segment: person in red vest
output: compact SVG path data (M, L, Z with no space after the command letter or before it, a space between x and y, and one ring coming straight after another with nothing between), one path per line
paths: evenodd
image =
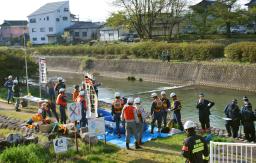
M151 107L151 114L152 118L151 127L151 134L155 133L154 132L155 122L157 121L158 132L160 133L161 129L162 119L162 112L161 112L163 108L163 103L157 95L156 93L152 93L151 96L153 99L153 101Z
M86 119L87 104L85 98L85 93L84 91L80 91L79 94L80 95L76 98L76 102L81 104L81 113L82 117L80 121L80 126L82 127L86 127L88 124L87 117Z
M59 121L63 124L66 124L66 114L67 100L67 96L65 94L65 89L63 88L62 87L59 91L59 93L57 97L56 104L59 105L60 112L61 116L61 121Z
M119 139L121 137L120 128L121 116L122 110L124 106L124 101L120 98L120 94L119 92L115 92L115 99L112 103L112 113L111 111L113 118L114 116L114 120L116 123L116 128Z
M72 99L75 103L76 101L76 100L79 95L79 85L75 85L74 88L72 95Z
M133 134L135 138L135 148L137 149L141 148L138 143L139 142L138 137L138 135L136 129L136 123L140 122L139 121L137 114L136 109L133 105L134 101L133 98L129 97L127 101L128 105L125 105L122 111L121 117L123 118L121 119L125 121L126 137L126 147L129 151L130 147L129 149L130 138L131 134Z

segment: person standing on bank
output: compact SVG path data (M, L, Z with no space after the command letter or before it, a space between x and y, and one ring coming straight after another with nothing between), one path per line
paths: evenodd
M55 86L55 93L56 91L58 95L60 92L59 92L61 88L65 89L66 87L66 86L62 77L59 77L57 78L58 82Z
M184 126L185 132L186 130L187 137L184 141L184 144L182 148L182 154L186 159L186 163L201 163L208 162L209 158L209 153L207 144L203 137L196 135L196 134L195 130L196 126L194 122L189 120L185 122Z
M205 132L209 130L210 128L210 119L209 117L211 113L210 114L210 110L215 103L207 100L204 98L204 94L202 93L199 94L199 99L197 104L196 107L199 111L199 120L201 124L202 130Z
M19 107L20 101L20 87L18 81L19 80L14 80L13 83L12 89L14 98L16 101L15 105L15 109L16 111L20 111Z
M48 93L50 97L51 102L52 101L55 101L55 91L54 86L55 88L55 83L51 78L48 83L46 85L48 89Z
M152 119L151 126L151 134L155 133L154 132L155 123L157 120L158 132L159 134L161 130L162 120L162 112L161 112L163 108L163 104L159 97L158 97L156 93L152 93L151 96L153 99L153 101L151 107L151 115Z
M231 103L227 105L224 111L225 114L227 118L230 118L230 120L226 120L226 129L228 133L229 138L232 135L234 139L238 137L238 133L240 124L241 117L240 110L237 104L237 99L233 99ZM232 130L232 134L231 133Z
M182 107L180 102L177 98L176 94L174 92L170 94L170 96L172 99L171 106L171 110L173 110L173 119L174 123L178 123L179 128L182 132L184 130L183 127L181 120L181 114L180 112Z
M251 142L255 141L255 130L254 121L256 120L255 113L253 112L251 103L250 103L248 98L246 96L244 97L243 98L244 106L242 107L241 112L241 121L244 128L245 137L247 141Z
M113 117L115 122L116 122L116 127L117 133L119 138L121 138L121 133L120 129L121 117L122 110L124 106L124 104L123 100L122 100L119 92L115 92L115 99L112 103L112 109L111 113Z
M161 93L161 100L163 104L162 114L162 118L164 123L164 129L167 125L167 121L168 109L170 109L170 100L167 98L166 93L167 92L163 91Z
M9 77L8 75L8 80L4 83L4 87L8 88L7 89L8 94L7 92L7 99L9 105L10 101L10 100L14 101L13 97L13 93L12 88L14 84L12 78L11 74Z
M137 114L139 121L136 125L137 126L136 129L137 127L138 138L139 142L138 140L139 145L142 145L142 139L144 128L145 121L146 115L145 111L142 105L141 104L141 100L138 96L134 101Z
M138 135L136 131L136 123L138 123L139 122L137 114L136 109L133 105L134 101L132 97L129 97L127 101L128 104L124 106L123 110L122 111L121 118L124 122L125 120L126 140L126 147L129 151L130 147L129 146L130 141L130 137L132 133L133 134L135 138L135 148L137 149L142 148L139 145Z
M66 116L67 100L67 96L65 94L65 89L63 88L62 87L59 91L59 95L57 97L56 104L59 105L60 112L61 116L61 121L59 121L63 124L66 124L66 118L67 120Z

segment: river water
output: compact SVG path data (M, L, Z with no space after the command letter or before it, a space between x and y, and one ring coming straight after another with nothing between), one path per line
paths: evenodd
M238 103L241 108L242 104L242 96L248 96L253 106L256 105L256 97L255 93L244 91L240 91L221 88L208 87L202 86L190 86L186 87L170 90L166 90L168 97L171 92L175 92L182 104L182 119L187 120L189 119L198 122L198 111L195 107L196 103L198 99L198 94L202 92L205 94L206 99L210 100L215 102L215 106L211 110L212 115L210 117L211 122L211 126L219 128L225 128L225 121L221 118L225 116L224 115L223 111L226 105L234 98L238 98ZM120 79L97 76L96 78L97 82L103 83L99 90L99 99L106 102L111 102L114 98L114 92L116 91L120 92L122 96L127 96L132 94L143 93L139 95L135 95L132 97L141 97L143 102L144 107L149 111L151 103L151 92L155 90L159 95L162 90L167 89L172 87L176 85L156 83L143 81L144 82L134 81L129 81L125 79ZM72 93L73 85L82 83L83 75L75 73L65 73L49 72L49 77L53 77L62 76L65 80L68 87L67 91Z

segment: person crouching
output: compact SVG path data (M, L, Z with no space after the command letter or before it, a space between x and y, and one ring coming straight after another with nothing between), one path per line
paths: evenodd
M131 133L133 133L134 136L136 141L135 142L135 147L136 149L141 148L138 143L138 137L136 131L136 122L138 122L138 117L136 112L136 108L133 105L134 101L133 98L129 97L127 101L128 105L125 105L122 111L121 118L124 122L125 120L125 126L126 134L125 132L126 138L126 147L129 151L130 148L129 147Z

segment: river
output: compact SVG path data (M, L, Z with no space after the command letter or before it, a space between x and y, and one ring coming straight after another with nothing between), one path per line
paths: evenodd
M189 86L187 87L179 88L171 90L166 91L168 95L172 92L176 93L178 98L182 104L182 119L187 120L189 119L198 122L198 111L195 107L197 101L198 95L201 92L205 94L205 98L211 101L215 102L215 106L211 110L211 114L210 118L211 122L211 126L219 128L225 128L225 121L221 119L224 115L223 111L226 105L234 98L238 98L238 105L242 107L242 96L246 96L251 100L253 107L256 102L256 97L255 93L228 89L211 87L199 86ZM157 93L160 94L161 90L175 86L175 85L157 83L142 81L144 82L134 81L129 81L125 79L120 79L112 78L97 76L96 78L97 82L103 83L99 90L99 99L106 102L111 102L114 98L114 92L116 91L120 92L122 96L125 96L142 92L148 92L140 95L136 95L132 97L141 97L143 102L144 107L149 111L150 109L151 99L150 95L153 90L156 90ZM49 77L53 77L62 76L65 80L68 88L67 89L68 92L72 92L73 86L76 84L81 84L83 77L83 75L75 73L65 73L49 72Z

